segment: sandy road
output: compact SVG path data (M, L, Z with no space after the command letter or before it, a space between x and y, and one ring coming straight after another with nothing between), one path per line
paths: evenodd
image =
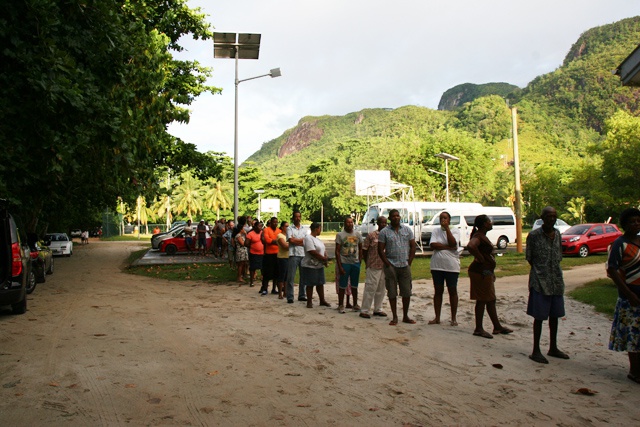
M56 272L29 297L29 312L17 317L4 310L0 314L0 426L80 425L338 425L599 425L632 425L637 424L640 388L626 379L627 355L606 351L610 321L582 304L567 301L567 317L560 325L560 345L573 358L568 361L552 360L549 365L536 365L527 358L531 343L531 321L524 313L526 301L526 277L498 279L498 313L516 333L489 340L472 336L473 305L468 299L468 284L461 280L459 326L425 324L433 316L431 285L425 281L416 282L411 312L419 324L391 327L384 318L362 319L355 313L340 314L333 308L306 309L302 303L287 304L273 296L260 297L255 288L199 283L166 282L121 273L122 264L137 243L95 243L77 248L71 258L56 258ZM599 265L566 273L568 288L603 274ZM593 397L573 393L582 386L599 392ZM445 305L443 315L446 320L450 309Z

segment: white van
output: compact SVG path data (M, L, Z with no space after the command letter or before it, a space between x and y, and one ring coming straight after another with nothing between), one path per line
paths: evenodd
M506 249L507 245L516 241L516 229L515 216L510 207L482 207L477 209L467 210L446 210L451 216L451 227L456 228L460 230L461 245L465 246L468 244L475 219L479 215L484 214L489 216L493 223L493 229L486 234L489 239L498 249ZM438 212L427 225L423 226L421 237L422 243L428 246L433 229L440 226L440 221L439 216L441 212Z
M389 212L393 209L398 209L400 214L402 223L413 228L417 240L421 233L423 226L429 223L435 215L444 210L472 210L482 208L481 203L433 202L411 202L390 201L386 202L380 202L370 205L362 220L359 230L364 236L377 229L377 220L379 216L384 216L388 218Z

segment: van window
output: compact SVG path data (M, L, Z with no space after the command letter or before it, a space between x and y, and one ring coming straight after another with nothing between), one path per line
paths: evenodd
M491 217L493 225L496 226L500 226L513 225L515 224L514 217L511 215L492 215Z
M474 216L466 216L464 217L467 224L467 225L472 227L473 226L475 221L476 215L472 215Z
M363 224L376 224L376 223L378 216L378 210L377 208L372 206L369 209L366 213L364 218L363 219Z

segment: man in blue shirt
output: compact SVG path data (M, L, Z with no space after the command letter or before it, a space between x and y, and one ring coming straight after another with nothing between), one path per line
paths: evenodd
M389 214L390 225L381 231L378 238L378 252L384 264L386 286L390 305L393 317L389 325L397 325L398 321L397 310L397 303L398 289L399 287L403 305L403 323L415 324L417 322L408 316L412 288L411 265L415 255L416 245L412 229L400 223L400 212L396 209L392 209Z

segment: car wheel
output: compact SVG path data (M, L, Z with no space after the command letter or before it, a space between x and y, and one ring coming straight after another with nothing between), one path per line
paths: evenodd
M508 239L504 236L502 236L498 239L497 244L497 248L502 249L506 249L508 245Z
M578 253L580 257L582 257L583 258L588 256L589 254L589 250L588 246L584 245L582 245L579 249Z
M31 270L29 273L27 285L26 290L27 294L32 294L36 287L36 280L35 273Z
M46 273L49 274L53 274L54 268L54 259L55 258L51 257L51 261L48 269Z
M27 300L26 293L22 301L18 302L19 303L12 304L12 313L15 314L22 314L26 313L27 309Z
M177 247L174 245L169 245L165 248L165 252L169 255L171 256L176 254L177 252Z

